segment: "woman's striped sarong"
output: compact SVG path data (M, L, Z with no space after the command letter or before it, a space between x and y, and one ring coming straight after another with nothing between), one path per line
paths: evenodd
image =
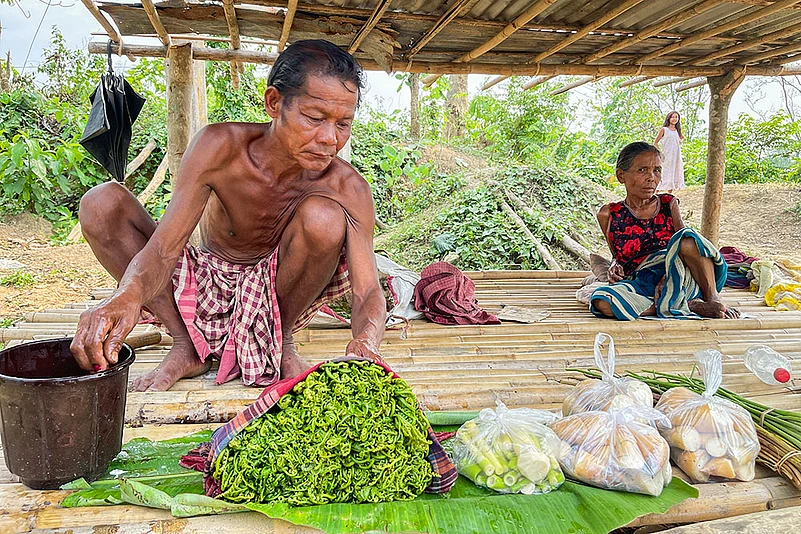
M616 318L620 320L635 320L653 304L656 285L665 277L665 285L656 307L656 317L661 318L693 319L700 317L689 310L689 301L703 297L699 287L679 255L682 238L693 238L702 257L713 259L717 291L721 291L727 279L727 265L716 247L693 228L683 228L672 236L666 248L651 254L637 269L631 277L616 283L599 287L593 292L590 302L590 309L596 316L605 317L594 306L595 300L602 300L609 303Z

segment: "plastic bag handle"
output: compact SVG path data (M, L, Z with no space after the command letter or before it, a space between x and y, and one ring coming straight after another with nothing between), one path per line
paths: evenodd
M595 364L601 372L605 381L610 381L614 379L615 358L614 343L612 336L606 333L600 332L596 335L594 344ZM604 342L608 342L608 347L606 360L605 362L601 352L601 346Z
M702 379L705 385L705 389L702 395L706 398L712 398L721 385L722 381L722 356L721 352L715 349L706 349L696 353L696 358L700 368Z

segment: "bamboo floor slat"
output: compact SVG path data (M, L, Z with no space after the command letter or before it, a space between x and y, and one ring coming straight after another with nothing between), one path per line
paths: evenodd
M618 370L690 373L696 350L714 346L725 354L723 386L772 407L801 410L801 381L778 387L766 385L753 376L742 363L742 353L753 344L767 344L794 360L801 360L801 312L773 312L748 291L724 291L724 300L749 315L741 320L636 321L627 323L595 318L574 298L585 272L500 271L471 273L480 304L493 312L505 305L526 306L551 312L549 318L534 324L505 323L501 325L445 327L417 320L405 330L388 330L381 348L386 361L411 384L424 408L435 410L477 409L494 406L497 399L512 407L525 406L557 410L579 374L565 369L594 366L593 343L596 332L605 331L615 336ZM3 465L0 470L0 532L89 532L104 524L116 532L237 532L257 529L277 533L317 532L252 514L175 521L162 511L124 506L78 509L59 508L60 492L27 491ZM222 424L254 400L260 391L235 382L214 385L216 366L206 375L179 381L169 392L129 392L127 405L125 439L143 436L153 439L166 439ZM801 504L801 492L769 470L759 467L756 481L699 485L700 498L682 503L664 514L639 518L633 525L695 522ZM10 344L73 334L81 313L109 295L110 289L95 289L89 300L29 314L17 325L0 330L0 341ZM295 335L301 354L312 363L341 355L351 336L349 329L307 329ZM155 368L169 351L171 339L165 334L160 345L137 350L137 358L130 371L130 381Z

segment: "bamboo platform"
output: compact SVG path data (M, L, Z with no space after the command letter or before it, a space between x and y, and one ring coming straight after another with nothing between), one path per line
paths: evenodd
M618 355L617 370L690 372L695 351L712 346L724 353L724 386L772 407L801 410L801 383L778 387L764 385L743 366L742 353L753 344L767 344L792 359L801 360L801 312L773 312L748 291L725 291L725 303L736 306L748 316L739 320L637 321L627 323L594 318L574 297L586 272L503 271L469 273L476 283L478 302L492 312L504 305L526 306L551 313L545 320L533 324L445 327L422 321L413 322L406 331L388 330L381 351L388 364L410 383L424 407L431 410L470 410L494 406L497 398L512 407L558 408L576 375L565 368L593 366L593 339L599 330L614 335ZM18 484L3 464L0 468L0 533L86 531L98 525L119 525L121 532L179 531L183 532L260 530L279 533L317 532L252 514L175 521L164 511L125 506L65 509L57 505L64 493L31 491ZM236 383L214 386L214 370L200 377L181 380L170 392L128 394L126 439L142 436L161 440L215 426L230 419L256 398L261 390ZM766 469L760 467L753 482L699 484L700 498L680 504L664 514L638 518L636 525L687 523L801 505L801 491ZM52 310L27 314L24 323L0 330L0 341L8 344L73 334L80 312L99 303L111 290L93 290L91 299ZM341 355L351 335L348 329L306 329L296 336L301 354L313 363ZM169 350L170 338L164 335L161 344L138 350L130 375L131 380L154 368ZM150 327L138 326L138 334Z

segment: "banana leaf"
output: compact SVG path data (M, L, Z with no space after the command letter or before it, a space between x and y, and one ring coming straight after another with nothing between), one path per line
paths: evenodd
M476 486L461 476L450 493L442 495L424 494L413 500L373 504L334 504L304 507L290 507L284 504L233 505L203 496L202 474L177 466L178 459L196 445L211 438L208 432L182 438L160 442L135 440L126 445L122 454L106 476L91 484L77 481L69 485L75 489L84 488L64 499L63 506L85 506L117 504L124 502L161 508L169 507L175 517L182 517L253 510L273 518L313 527L332 534L342 534L368 531L437 533L558 534L606 533L646 514L663 512L674 505L699 494L696 489L675 478L658 497L603 490L567 481L556 491L542 495L501 495ZM123 495L117 479L111 474L115 468L124 471L128 487Z
M202 431L190 435L163 441L152 441L145 438L136 438L125 444L120 452L110 465L105 475L90 484L82 478L63 485L61 489L68 490L81 490L66 497L60 504L65 507L99 506L120 504L124 503L119 484L121 479L135 479L172 497L183 493L203 493L203 474L179 466L178 462L182 456L200 444L211 439L212 431Z

